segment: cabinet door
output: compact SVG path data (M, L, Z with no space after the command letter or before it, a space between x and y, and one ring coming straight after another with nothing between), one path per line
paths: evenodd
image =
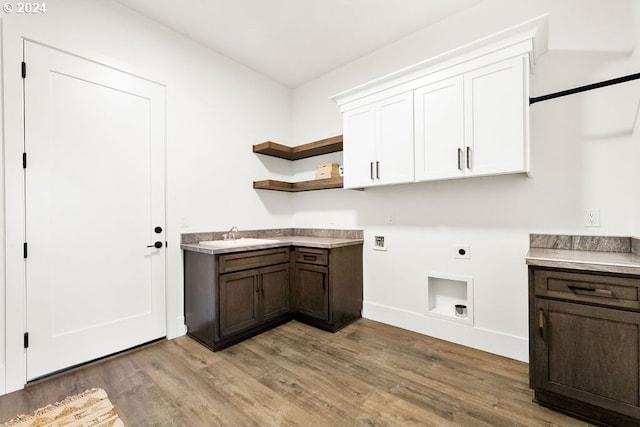
M390 184L410 182L414 182L414 147L413 92L408 92L376 103L376 137L377 142L375 172L375 184Z
M373 168L375 164L375 109L374 105L370 105L343 113L343 151L344 173L344 188L361 188L373 185L374 179L374 173Z
M220 336L224 337L251 327L257 324L259 319L257 311L258 293L259 289L258 284L259 270L249 270L236 273L225 274L219 276L219 289L220 305L219 309L220 325Z
M259 295L260 303L260 314L261 320L267 320L290 312L290 295L289 291L290 287L290 271L289 264L284 264L260 269L260 291Z
M464 120L463 79L461 75L417 89L414 93L415 113L415 177L418 181L434 179L453 178L463 176L462 150L464 150Z
M466 174L470 176L524 171L527 169L525 116L528 112L528 90L525 85L524 64L527 60L527 56L521 56L478 69L465 74L465 141L467 146L465 152Z
M295 268L296 270L296 308L297 312L325 321L329 321L329 294L328 267L297 263Z
M535 360L533 376L533 385L535 389L545 390L634 417L640 417L640 313L537 298L535 305L535 322L531 331L535 352Z

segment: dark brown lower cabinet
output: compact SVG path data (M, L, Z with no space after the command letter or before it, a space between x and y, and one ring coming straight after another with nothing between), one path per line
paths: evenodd
M360 317L362 308L362 244L329 249L290 247L213 255L190 251L184 251L185 315L186 333L214 351L224 348L295 318L301 321L329 331L335 331Z
M290 320L292 316L290 306L290 286L291 280L289 247L219 255L212 255L195 252L185 251L184 256L185 270L185 322L187 326L187 334L213 350L224 348Z
M640 282L638 278L546 269L530 267L530 383L538 403L557 409L602 425L640 425L640 312L634 308L639 302Z
M298 320L329 331L334 332L361 317L363 295L362 280L362 245L356 245L334 248L329 250L323 249L299 247L294 249L293 258L294 264L295 312L294 316Z
M297 313L325 322L329 321L329 276L327 267L297 263L295 264L295 281L296 285L295 296L295 308Z
M289 264L284 264L265 268L261 270L259 280L260 292L255 294L258 296L259 304L258 303L260 318L263 320L268 320L289 314L291 310L290 305L290 286L291 276Z
M289 303L290 299L289 292L290 272L288 263L274 266L220 275L219 280L220 304L220 336L224 338L240 331L246 330L266 321L288 314L290 310Z
M250 270L246 271L226 274L219 277L220 313L220 336L225 337L254 326L259 322L258 309L258 295L259 291L258 276L258 270Z

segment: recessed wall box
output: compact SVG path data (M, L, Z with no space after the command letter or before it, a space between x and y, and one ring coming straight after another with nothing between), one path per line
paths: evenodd
M447 274L427 272L427 304L425 315L460 323L470 326L474 325L473 300L473 278L469 276L462 276Z
M385 236L379 235L375 235L374 238L374 243L373 248L374 250L385 251L387 250L385 238Z

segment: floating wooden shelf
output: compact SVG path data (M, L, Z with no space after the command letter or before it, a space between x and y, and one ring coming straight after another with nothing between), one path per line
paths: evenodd
M253 146L253 152L289 160L295 160L341 151L343 150L343 136L339 135L334 137L328 138L297 146L291 147L268 141Z
M286 182L274 180L253 181L253 189L259 189L280 191L289 192L296 192L316 190L338 188L343 188L343 177L333 177L335 178L321 179L298 182Z

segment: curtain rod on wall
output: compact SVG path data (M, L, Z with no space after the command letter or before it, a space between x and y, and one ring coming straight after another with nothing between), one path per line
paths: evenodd
M539 102L548 100L573 94L608 86L633 80L640 79L640 73L636 73L625 76L604 81L557 92L537 97L529 97L529 105Z

